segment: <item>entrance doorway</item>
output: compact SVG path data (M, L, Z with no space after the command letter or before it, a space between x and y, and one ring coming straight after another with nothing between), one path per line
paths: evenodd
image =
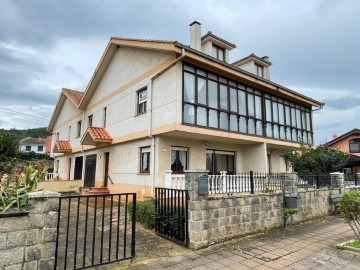
M83 162L83 158L81 155L80 157L76 157L75 159L74 174L74 180L78 180L82 179Z
M95 154L91 155L86 155L85 168L84 187L94 187L95 185L95 181L96 163L97 155Z
M108 181L109 173L108 175L109 169L109 152L106 152L105 155L105 163L104 174L103 187L107 187L108 183Z

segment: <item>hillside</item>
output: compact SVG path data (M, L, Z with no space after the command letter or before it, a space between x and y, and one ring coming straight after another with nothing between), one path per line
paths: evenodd
M4 129L0 129L0 133L7 133L13 135L17 142L18 142L22 139L26 138L27 137L31 137L35 138L40 137L46 138L48 136L52 134L46 131L46 127L39 127L41 128L23 129L24 130L12 129L8 130Z

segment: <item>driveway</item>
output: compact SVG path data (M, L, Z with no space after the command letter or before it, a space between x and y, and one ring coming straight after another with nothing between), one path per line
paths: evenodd
M182 269L191 269L195 270L212 269L308 269L341 269L345 270L356 269L360 269L360 254L336 249L336 244L346 241L354 237L353 233L348 225L345 224L341 219L334 217L328 217L304 223L300 225L293 226L285 230L281 229L271 231L265 234L242 238L215 245L199 251L192 251L184 252L183 248L178 247L184 254L177 256L156 256L156 251L154 250L153 258L157 258L157 262L142 260L138 257L132 262L122 262L115 264L109 265L107 269L169 269L173 270Z

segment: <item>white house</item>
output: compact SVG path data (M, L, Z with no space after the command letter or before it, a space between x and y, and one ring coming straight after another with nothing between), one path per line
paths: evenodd
M141 195L152 196L154 186L164 186L164 172L171 169L174 174L181 174L187 169L207 169L213 175L225 170L229 173L250 171L269 172L279 172L288 170L280 155L286 150L299 146L299 142L313 144L312 108L321 108L325 104L270 81L270 62L268 57L259 57L253 54L233 63L229 64L229 53L237 46L209 32L201 37L201 23L193 22L190 26L190 47L175 41L149 40L112 37L109 42L84 92L67 89L62 90L48 127L53 134L52 155L55 159L55 172L59 174L61 179L84 179L84 187L105 186L112 192L137 192Z
M19 151L24 152L34 152L38 154L45 154L46 150L46 141L43 137L35 138L28 137L19 141Z

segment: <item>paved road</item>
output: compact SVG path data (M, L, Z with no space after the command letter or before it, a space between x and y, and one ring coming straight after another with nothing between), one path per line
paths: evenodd
M281 230L272 231L266 234L243 238L216 245L203 250L194 252L192 251L179 256L159 258L157 262L149 263L138 258L132 262L113 265L109 269L169 269L173 270L184 269L202 270L207 269L293 269L301 270L314 269L334 269L351 270L360 269L360 254L353 253L346 251L336 249L336 244L346 241L353 238L353 233L348 226L341 220L335 217L327 217L292 227L286 230Z

